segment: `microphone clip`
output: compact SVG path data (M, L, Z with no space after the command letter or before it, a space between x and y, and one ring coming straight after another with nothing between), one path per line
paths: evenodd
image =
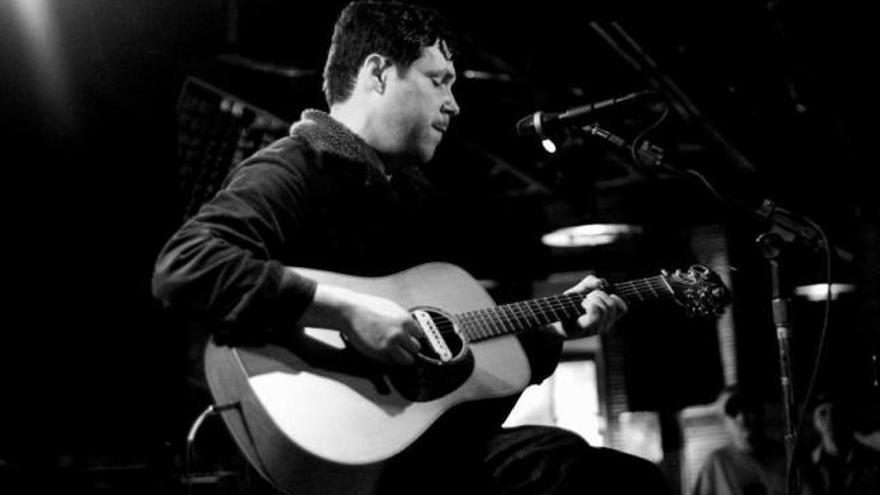
M664 163L664 149L647 140L643 140L636 151L639 163L653 167L661 167ZM608 130L601 127L597 123L593 123L581 127L581 130L590 135L598 137L618 148L628 150L631 148L631 143L622 137Z

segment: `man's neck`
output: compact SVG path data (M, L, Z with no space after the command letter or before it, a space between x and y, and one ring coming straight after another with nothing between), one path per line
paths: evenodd
M417 164L412 157L387 152L381 138L371 131L377 126L370 114L357 106L355 102L345 102L345 103L333 105L330 110L329 115L357 135L381 157L384 167L383 173L389 178L394 172Z
M369 115L354 102L346 102L332 105L329 112L330 117L343 125L358 136L380 156L382 157L383 167L382 173L390 177L391 172L394 167L394 163L377 148L374 137L367 131L370 127Z
M364 130L367 125L367 120L365 114L357 109L353 108L351 104L335 104L330 109L329 114L333 119L342 124L351 131L369 144L368 136L365 136Z

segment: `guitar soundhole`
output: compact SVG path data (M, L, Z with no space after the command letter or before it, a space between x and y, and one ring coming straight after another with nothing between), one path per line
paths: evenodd
M419 307L411 311L413 318L419 325L422 330L422 335L419 339L421 345L420 356L428 361L440 364L448 363L456 360L462 355L465 349L465 343L452 317L441 310L429 307Z

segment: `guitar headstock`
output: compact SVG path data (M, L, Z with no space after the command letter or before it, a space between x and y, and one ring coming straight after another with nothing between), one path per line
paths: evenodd
M677 270L670 272L662 270L661 274L672 289L677 302L683 306L689 316L713 317L720 315L731 300L731 294L718 275L705 266L699 265L692 265L687 271Z

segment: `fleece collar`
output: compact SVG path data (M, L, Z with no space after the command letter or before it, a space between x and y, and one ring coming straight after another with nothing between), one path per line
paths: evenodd
M385 168L384 164L376 151L355 133L323 111L312 109L308 109L302 112L300 120L291 126L290 134L305 139L316 151L339 156L344 159L353 162L369 164L373 171L381 175Z

